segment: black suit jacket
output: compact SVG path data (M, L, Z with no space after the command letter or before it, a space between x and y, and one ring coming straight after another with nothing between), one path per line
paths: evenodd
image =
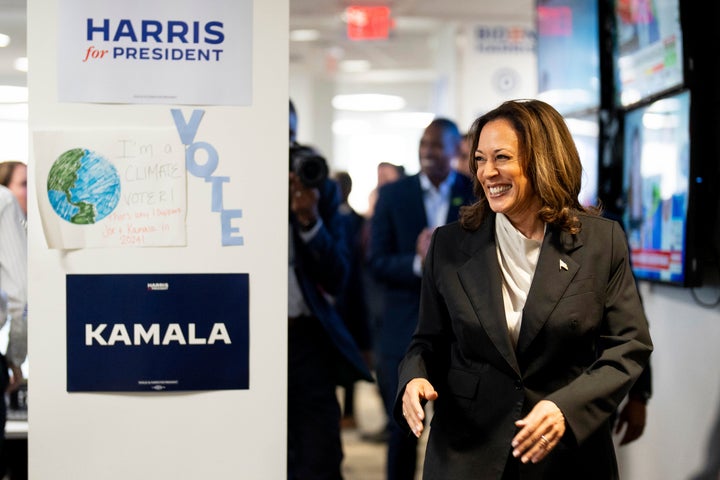
M366 219L347 204L342 204L340 210L345 225L346 237L350 254L350 269L346 286L336 298L335 305L353 337L362 351L369 352L372 346L372 341L364 280L363 282L364 254L362 240L363 231Z
M541 463L520 466L523 479L560 478L609 479L618 477L611 434L611 416L644 368L653 349L647 324L628 260L628 249L623 231L617 223L600 217L581 215L582 231L574 236L548 225L524 311L516 350L512 348L506 324L495 238L495 214L491 214L476 232L468 232L455 223L436 230L425 264L419 325L400 368L399 392L393 415L407 429L401 414L401 397L406 383L416 377L427 377L438 392L425 461L425 479L501 478L511 447L510 443L517 430L513 422L525 416L536 403L545 398L557 404L565 416L567 431L562 440Z
M413 271L413 261L415 256L417 238L420 232L428 226L419 175L413 175L382 186L378 193L378 197L371 223L369 253L369 265L374 278L379 284L379 293L383 295L382 303L385 307L380 314L376 350L386 356L395 356L399 361L408 346L412 333L417 325L421 280ZM457 172L452 186L447 222L457 220L460 206L473 203L472 181Z
M337 363L328 367L334 368L337 384L346 385L361 379L373 382L373 378L356 342L334 306L328 299L341 293L345 287L350 266L350 257L345 237L346 229L338 209L340 202L339 191L335 182L327 179L319 189L320 197L318 208L322 221L322 225L316 235L306 244L299 236L297 228L293 228L293 243L295 247L295 271L305 302L314 316L318 318L333 345L339 354ZM291 212L290 219L294 225L296 221Z

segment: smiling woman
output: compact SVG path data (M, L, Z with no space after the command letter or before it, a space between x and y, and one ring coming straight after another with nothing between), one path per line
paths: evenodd
M475 191L479 201L462 210L459 222L436 228L424 262L420 318L399 370L398 392L392 413L397 422L419 438L426 426L424 404L432 400L435 409L424 465L424 479L493 477L508 480L523 478L619 478L612 438L612 414L642 371L653 349L643 308L631 273L624 233L617 222L608 221L579 203L581 162L563 117L551 106L538 100L507 101L476 119L471 130L471 171L476 174Z

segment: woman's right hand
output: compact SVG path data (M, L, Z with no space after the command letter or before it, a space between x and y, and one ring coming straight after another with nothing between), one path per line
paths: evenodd
M402 412L405 419L415 436L419 438L424 430L424 424L425 414L422 401L432 401L437 399L438 394L429 381L423 378L414 378L406 385L402 400Z

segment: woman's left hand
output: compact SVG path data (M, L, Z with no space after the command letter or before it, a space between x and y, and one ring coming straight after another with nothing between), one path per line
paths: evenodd
M564 415L555 403L548 400L539 401L527 416L515 422L516 426L521 429L512 440L513 456L519 457L522 463L532 462L537 463L543 459L559 442L563 436L566 428Z

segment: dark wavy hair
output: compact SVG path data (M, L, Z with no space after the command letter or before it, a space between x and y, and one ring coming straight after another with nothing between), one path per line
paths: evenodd
M10 161L6 161L0 162L0 185L7 187L11 181L13 173L16 168L21 165L26 165L24 162L12 160Z
M518 137L518 158L521 169L527 177L542 206L537 213L543 222L555 225L563 230L573 234L578 233L582 227L577 213L600 214L600 207L585 207L579 202L582 174L582 167L578 151L568 128L562 116L551 105L539 100L532 99L507 101L476 119L468 133L470 141L470 168L474 181L474 192L479 201L461 209L460 222L465 229L476 230L491 211L483 189L477 178L478 165L474 153L477 148L480 134L485 125L495 120L504 119L511 124Z

